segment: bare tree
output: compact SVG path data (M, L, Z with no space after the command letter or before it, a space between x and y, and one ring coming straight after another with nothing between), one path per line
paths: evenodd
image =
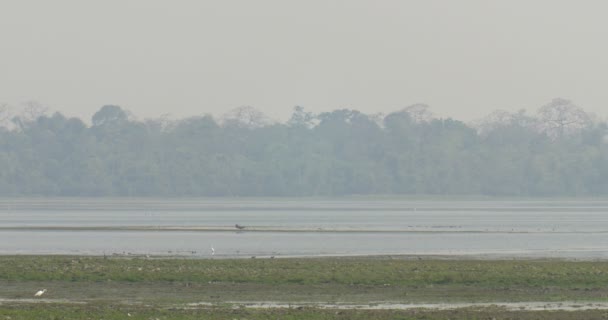
M506 126L511 124L513 120L513 114L507 111L503 110L496 110L483 118L472 122L471 126L476 128L478 134L484 136L495 130L500 127Z
M302 106L295 106L291 117L287 123L289 126L296 127L304 127L310 129L318 124L318 117L311 112L306 111Z
M49 111L49 108L43 105L36 101L27 101L22 104L21 112L19 116L21 117L23 121L31 122L36 121L39 117L47 115Z
M545 132L549 136L553 138L560 138L568 134L576 133L589 126L592 122L590 115L585 112L585 111L568 100L559 98L555 98L549 103L538 110L539 123L541 132Z
M274 122L271 119L263 113L256 109L250 106L243 106L234 109L224 114L221 119L223 124L235 124L242 127L249 128L261 128Z
M40 117L47 115L50 109L36 101L31 100L20 104L18 113L16 116L12 117L11 121L19 130L23 130L25 128L30 124L36 121Z
M515 126L522 128L527 128L535 130L537 126L535 119L527 115L525 109L520 109L518 112L514 113L503 110L497 110L491 113L482 119L472 123L471 126L476 128L479 135L484 136L497 129L506 127Z

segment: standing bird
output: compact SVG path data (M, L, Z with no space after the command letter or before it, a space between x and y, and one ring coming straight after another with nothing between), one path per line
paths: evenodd
M240 230L245 229L245 226L240 226L239 224L235 224L235 227Z
M211 246L211 251L212 257L215 253L215 250L213 246Z
M39 297L43 295L47 290L48 289L44 289L37 291L34 296L37 297Z

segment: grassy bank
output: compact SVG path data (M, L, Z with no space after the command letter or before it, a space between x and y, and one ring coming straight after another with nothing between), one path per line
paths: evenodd
M347 319L444 319L487 319L487 314L498 318L543 319L567 319L603 317L608 312L595 310L568 312L542 311L516 311L494 308L425 311L407 310L330 310L310 308L257 310L233 307L241 302L322 303L352 304L389 303L506 302L537 301L608 301L608 262L540 260L519 261L507 260L486 261L474 260L414 260L391 257L375 258L265 259L219 260L198 260L174 258L153 259L117 257L25 256L0 256L0 307L0 314L13 319L52 319L41 315L64 312L64 319L76 319L90 313L96 318L113 319L124 318L126 312L147 319L153 318L198 319L202 313L205 319L265 319L270 318L293 319L328 319L337 317ZM40 287L49 289L43 297L49 301L44 304L27 302ZM206 302L213 306L184 310L185 303ZM86 304L72 304L66 302L83 302Z
M368 301L437 302L535 301L583 300L604 301L608 296L608 263L546 260L533 261L423 260L412 260L393 258L254 259L226 260L161 259L40 256L2 256L0 260L0 283L4 288L0 298L29 298L31 290L41 287L49 287L48 297L67 299L120 299L190 301L250 300L356 302Z
M418 260L394 258L353 258L255 259L220 260L120 258L54 256L1 256L0 280L27 281L60 281L83 282L115 281L124 282L182 282L203 283L214 282L280 284L300 284L381 285L422 286L442 285L451 286L501 287L509 286L578 288L601 287L608 285L608 262L547 260L497 260L493 261L475 260Z

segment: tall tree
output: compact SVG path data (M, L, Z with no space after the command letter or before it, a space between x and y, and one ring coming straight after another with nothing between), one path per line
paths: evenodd
M541 130L551 137L556 138L561 138L565 135L580 132L591 125L591 118L583 109L575 105L569 100L559 98L555 98L549 103L541 107L538 111L538 115L541 126Z

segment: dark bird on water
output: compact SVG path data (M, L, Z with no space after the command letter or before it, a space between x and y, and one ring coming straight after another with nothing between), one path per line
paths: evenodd
M240 230L245 229L245 226L240 226L239 224L235 224L235 227Z

